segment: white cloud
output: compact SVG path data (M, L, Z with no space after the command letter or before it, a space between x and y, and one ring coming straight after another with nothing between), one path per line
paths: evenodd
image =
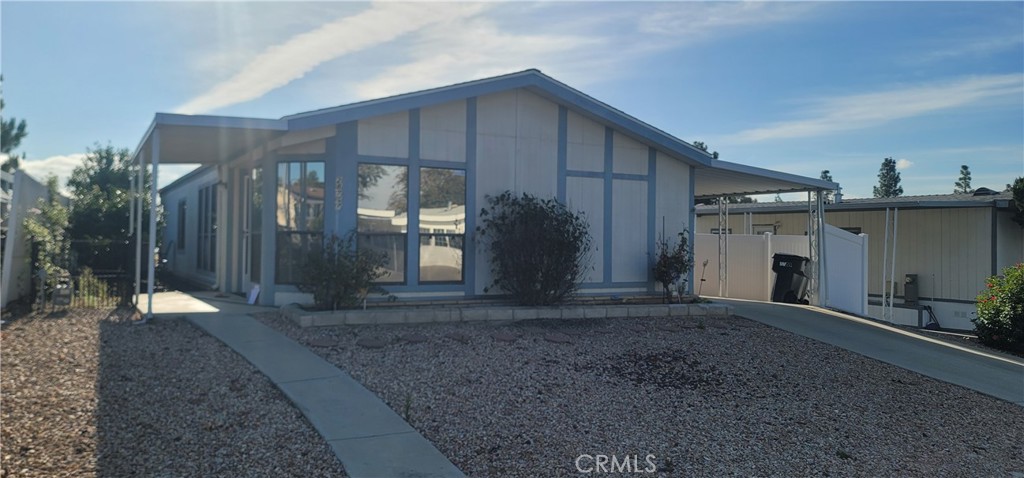
M530 68L560 67L564 69L574 69L589 61L599 60L597 55L587 56L585 50L599 52L604 40L598 37L568 34L522 34L503 31L490 19L478 18L467 21L452 20L430 26L420 33L409 53L413 61L388 68L376 76L357 83L355 87L357 95L362 98L376 98L476 78L492 76ZM600 61L607 61L607 55L600 53ZM564 66L573 62L573 66Z
M74 168L82 165L84 158L88 155L85 153L71 153L73 154L51 156L43 159L30 159L21 161L21 169L38 181L44 183L47 177L51 175L57 176L61 192L67 194L66 184Z
M810 10L819 7L811 2L681 2L667 4L659 11L641 18L638 25L641 32L667 35L677 37L702 37L720 33L726 28L768 24L789 21L800 17Z
M175 109L179 113L193 114L202 113L254 99L304 76L318 66L328 61L386 43L436 22L468 17L483 11L483 4L375 3L365 11L330 22L314 30L294 36L282 43L267 48L234 75Z
M905 170L913 166L913 162L904 158L900 158L902 159L897 159L895 166L897 170Z
M974 104L993 99L1020 95L1024 89L1024 81L1019 74L1005 74L974 77L943 83L921 85L873 93L868 93L815 100L816 104L803 112L806 119L781 122L740 132L731 138L736 141L749 142L776 139L820 136L842 131L853 130L876 126L896 120L909 118Z

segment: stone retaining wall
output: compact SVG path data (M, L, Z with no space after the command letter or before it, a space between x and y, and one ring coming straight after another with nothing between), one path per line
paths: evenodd
M424 323L470 321L505 321L539 319L563 319L633 317L637 318L658 317L729 317L733 309L725 304L704 304L632 305L592 305L553 307L519 307L503 306L424 308L397 308L366 310L349 310L329 312L317 312L307 311L295 306L285 306L280 309L283 315L302 327L368 324Z

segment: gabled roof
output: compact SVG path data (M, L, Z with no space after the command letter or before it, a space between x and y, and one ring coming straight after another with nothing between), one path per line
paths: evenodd
M591 97L534 69L405 94L290 115L278 119L240 118L209 116L196 116L158 113L136 150L135 157L146 156L155 145L160 154L160 163L179 163L222 164L252 148L286 132L316 128L522 88L614 129L675 158L694 168L694 193L696 197L802 191L822 189L835 191L839 184L715 159L705 151Z
M710 166L712 158L708 153L659 129L589 96L534 69L415 92L290 115L280 119L287 121L290 129L306 129L382 115L520 88L523 88L617 129L668 153L672 153L696 165Z
M982 194L978 195L958 194L904 196L885 198L865 198L843 199L841 203L830 203L825 205L826 211L846 211L883 210L887 208L915 209L940 208L992 207L1001 208L1008 207L1012 197L1011 192L1002 192L995 194ZM769 202L734 204L729 204L729 213L748 213L807 212L807 201L788 201L786 202ZM718 214L718 205L697 205L697 215Z

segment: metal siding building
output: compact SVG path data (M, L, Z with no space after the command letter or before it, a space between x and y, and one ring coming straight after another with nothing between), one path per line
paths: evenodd
M932 307L942 327L967 330L974 329L970 319L974 317L976 296L985 286L986 277L997 274L1004 268L1024 261L1024 229L1012 221L1011 198L1009 192L993 195L958 195L912 196L882 199L852 199L826 206L826 222L834 226L866 234L869 240L869 310L874 317L881 317L882 275L886 225L886 208L899 209L895 271L897 308L904 297L903 279L908 274L917 274L921 303ZM734 234L770 230L779 235L804 235L807 229L806 213L793 203L731 204L728 226ZM698 232L706 233L718 227L717 207L697 206ZM900 324L915 325L928 320L926 312L920 314L917 308L897 310L894 317Z
M586 214L594 241L592 272L583 286L583 294L623 294L655 292L650 267L658 234L692 233L695 192L730 194L765 190L791 191L836 189L837 184L714 160L705 152L533 70L510 75L289 116L277 120L158 114L135 154L135 161L154 163L198 163L206 165L160 190L167 217L164 240L169 250L163 255L173 273L226 292L248 292L255 284L261 288L260 302L267 305L309 300L294 286L302 251L325 236L358 231L360 245L389 252L385 289L399 298L452 298L482 296L491 279L488 251L476 244L477 213L486 205L486 196L510 191L557 199ZM438 178L459 186L440 199L432 185Z

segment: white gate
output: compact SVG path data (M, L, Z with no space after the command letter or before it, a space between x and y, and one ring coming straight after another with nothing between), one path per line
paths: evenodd
M728 251L726 275L727 286L721 295L726 297L752 300L769 301L776 274L771 269L773 254L780 253L809 257L809 245L807 236L775 235L744 235L732 234L726 236ZM867 235L856 235L826 224L825 233L827 262L827 306L862 315L867 314ZM694 257L694 291L706 296L719 295L718 234L695 234Z

